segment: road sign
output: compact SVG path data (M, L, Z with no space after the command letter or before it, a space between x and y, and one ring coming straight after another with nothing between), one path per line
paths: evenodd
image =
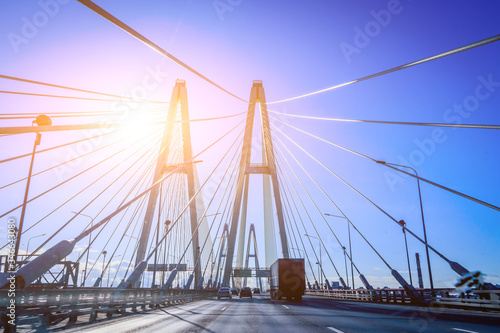
M176 268L177 264L157 264L156 267L156 271L171 271ZM179 264L177 268L178 268L178 271L186 271L187 269L187 265L185 264ZM154 269L154 264L148 264L147 269L147 271L153 271Z
M252 269L234 269L233 274L234 277L252 277Z
M258 277L262 277L266 278L270 277L270 270L256 270L255 273L256 273L255 276Z

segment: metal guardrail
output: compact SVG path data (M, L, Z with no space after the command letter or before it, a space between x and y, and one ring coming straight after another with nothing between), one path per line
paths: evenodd
M431 306L439 306L456 307L474 309L479 309L500 310L500 291L496 290L474 290L468 293L461 293L452 288L434 289L434 295L432 295L431 289L415 289L420 296L421 301ZM405 289L379 289L369 290L365 289L345 290L328 290L306 290L306 294L310 295L326 297L343 300L355 301L378 302L404 304L414 303L415 301Z
M15 317L19 318L20 316L37 317L44 326L58 323L65 319L69 318L69 324L76 322L78 316L85 315L90 315L89 322L96 321L98 313L105 313L109 319L115 314L122 314L129 310L136 312L138 307L144 309L182 303L213 296L216 292L210 291L187 290L173 289L169 290L155 289L136 289L118 290L110 288L78 288L72 289L28 290L16 291L15 300ZM8 307L12 299L8 297L7 289L0 292L1 325L7 330L10 325L6 322L10 320Z

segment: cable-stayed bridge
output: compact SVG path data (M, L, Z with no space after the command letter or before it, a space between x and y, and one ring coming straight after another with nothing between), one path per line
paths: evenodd
M500 129L500 124L483 124L387 121L375 119L350 119L286 113L273 109L276 104L301 99L400 71L499 41L499 35L314 92L276 101L267 101L264 81L256 80L249 84L249 99L240 97L191 67L89 0L79 0L83 5L217 89L239 100L244 106L239 112L193 119L189 112L189 83L177 78L168 102L112 94L28 78L0 75L0 79L57 89L60 93L44 94L27 91L4 91L0 93L25 97L131 103L143 105L138 113L122 111L2 113L3 120L27 120L27 126L2 126L0 130L5 147L16 143L15 136L27 134L34 138L29 147L15 147L26 152L2 158L2 219L6 221L6 242L2 246L0 285L2 292L2 324L7 332L16 330L10 321L15 320L18 330L83 329L145 330L147 326L154 329L227 331L245 325L266 331L355 331L374 328L380 331L420 330L424 320L431 330L488 331L498 324L499 288L475 267L467 267L454 252L444 251L435 237L429 236L422 190L428 186L497 214L500 209L494 198L483 198L420 175L417 167L395 163L337 143L291 121L297 119L325 122L344 122L394 126L469 129L492 131ZM337 149L412 181L418 194L418 220L406 221L381 204L381 198L364 192L361 181L344 178L323 156ZM279 258L304 258L306 267L306 296L303 302L273 300L264 292L269 289L269 267ZM318 169L343 186L343 190L359 198L359 210L368 207L384 218L384 225L374 230L351 216L353 209L339 204L339 187L332 188L317 178ZM259 288L263 293L250 300L217 301L216 292L222 286ZM387 273L383 284L364 274L368 255ZM70 157L61 163L44 164L44 156L64 148L74 149ZM456 283L443 285L434 267L444 267L456 275ZM202 142L201 149L194 149L193 140L200 129L215 133L215 139ZM12 202L8 194L15 188L23 188L23 202ZM85 131L85 138L68 141L62 134ZM59 137L59 141L43 146L46 132ZM45 183L47 172L58 172L58 182ZM386 236L389 227L401 233L398 240ZM28 175L19 175L19 162L29 166ZM326 147L317 155L306 142ZM421 253L414 253L411 245L418 244ZM488 260L497 261L495 253L488 253ZM104 325L103 319L121 317ZM253 221L256 209L262 218Z

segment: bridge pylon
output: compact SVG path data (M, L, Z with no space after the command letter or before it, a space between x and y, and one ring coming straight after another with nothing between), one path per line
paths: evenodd
M221 269L221 265L223 260L223 256L225 259L226 255L224 252L226 248L226 243L229 231L228 225L226 224L225 223L221 238L221 243L217 261L217 265L215 278L213 284L217 289L220 285L220 280L221 278L219 273Z
M169 173L178 168L177 172L186 174L187 184L188 200L194 196L199 183L195 165L191 160L193 156L192 149L188 107L187 92L185 81L177 79L173 89L170 101L164 133L153 178L153 184L161 179L165 173ZM197 229L198 221L198 209L204 209L202 199L198 197L190 202L189 211L191 230L193 237L192 243L193 257L193 262L198 263L194 268L194 285L197 286L201 276L201 269L199 257L199 231L206 229L206 219L202 222L199 229ZM150 234L151 227L157 202L160 187L156 186L151 190L139 240L135 264L137 266L145 258ZM186 163L180 170L176 165L168 165L169 155L176 122L176 118L179 110L180 105L180 110L182 123L181 126L183 145L182 149L183 153L183 162Z
M282 257L289 258L288 247L279 184L276 169L274 151L269 122L265 93L261 80L255 80L250 94L243 145L238 174L236 194L233 207L231 224L228 240L228 247L223 280L224 285L229 285L230 277L232 272L234 252L239 223L238 249L236 261L236 267L242 267L246 225L246 216L247 210L249 175L254 174L263 174L264 223L265 238L266 266L270 266L277 258L275 229L272 196L274 196L274 204L281 243ZM260 106L260 113L262 137L262 164L251 164L252 136L256 105Z
M258 257L257 243L254 224L251 224L250 226L248 238L246 254L245 259L245 264L244 268L248 270L250 257L254 257L255 266L256 270L260 269ZM256 274L256 287L258 282L259 289L263 291L262 284L262 278ZM243 287L247 287L247 277L244 277ZM253 254L250 253L252 239L253 241Z

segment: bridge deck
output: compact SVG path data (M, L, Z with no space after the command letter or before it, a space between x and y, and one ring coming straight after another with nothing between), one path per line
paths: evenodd
M249 299L216 300L215 298L150 310L145 310L137 315L127 314L108 320L103 314L92 324L87 324L88 318L79 317L77 323L65 332L161 332L296 332L423 332L468 332L498 332L500 325L500 317L496 314L438 308L434 309L410 306L339 301L317 297L306 296L302 302L273 301L265 294ZM36 332L34 322L25 322L21 321L20 331ZM58 330L66 323L62 321L59 325L51 326L48 330Z

